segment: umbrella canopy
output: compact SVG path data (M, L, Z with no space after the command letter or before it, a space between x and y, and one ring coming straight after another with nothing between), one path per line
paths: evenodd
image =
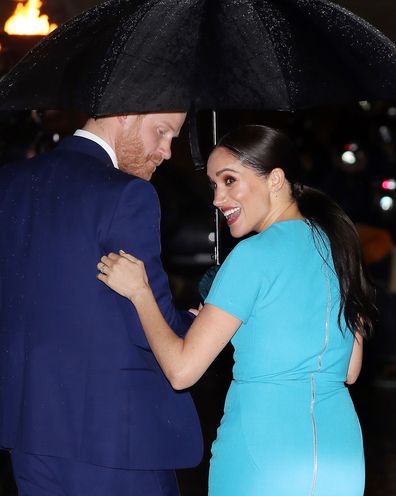
M0 109L76 109L98 116L120 113L174 110L187 110L193 102L197 108L232 109L294 110L323 104L344 103L352 100L396 98L396 50L394 44L370 24L338 5L326 0L110 0L91 9L64 24L32 49L0 82Z

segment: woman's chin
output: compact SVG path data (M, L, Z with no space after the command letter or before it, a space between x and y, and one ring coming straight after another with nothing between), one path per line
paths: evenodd
M234 238L240 238L248 234L248 231L247 231L243 229L232 226L229 226L231 236Z

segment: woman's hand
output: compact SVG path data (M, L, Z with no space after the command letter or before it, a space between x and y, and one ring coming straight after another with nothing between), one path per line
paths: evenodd
M133 301L149 291L151 291L143 262L135 257L120 250L120 254L110 253L107 256L103 256L97 266L98 272L97 278L119 294Z
M202 309L203 307L204 306L200 303L198 308L197 309L193 308L189 308L189 312L194 314L195 316L199 316L198 315Z

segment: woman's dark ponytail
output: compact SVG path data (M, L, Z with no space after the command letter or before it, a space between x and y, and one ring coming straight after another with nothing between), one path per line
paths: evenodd
M293 185L292 190L301 214L310 222L315 236L321 236L318 227L326 234L330 242L333 261L336 273L339 281L341 302L338 317L338 322L341 328L341 317L343 314L348 327L354 334L357 330L364 337L370 336L373 330L373 323L376 317L375 296L375 291L367 276L363 262L360 241L357 231L351 220L341 208L330 197L318 190L310 187Z

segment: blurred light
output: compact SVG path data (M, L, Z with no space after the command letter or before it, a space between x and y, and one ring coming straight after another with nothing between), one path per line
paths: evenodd
M382 210L387 211L391 210L393 208L394 204L394 200L389 196L385 196L380 199L380 205L382 209Z
M371 103L367 101L360 101L359 104L364 111L368 111L371 110Z
M52 139L54 143L58 143L60 139L60 135L58 133L54 133L56 134L53 134Z
M213 232L209 233L208 238L210 242L214 242L215 240L215 234L216 233Z
M207 253L198 253L192 256L194 263L201 264L211 264L212 262L212 255Z
M342 161L346 164L351 165L355 164L357 160L356 157L355 153L351 151L346 151L342 153L341 157Z
M384 125L379 127L379 133L384 143L391 143L392 141L392 136L390 130L388 126L387 126Z
M396 107L392 107L394 106L390 107L389 107L387 111L388 116L393 117L395 117L396 115Z
M356 152L358 149L358 145L355 143L346 143L343 148L345 151L349 151Z
M386 190L395 190L396 188L396 180L394 179L384 179L381 184L382 188Z
M9 34L14 35L46 35L58 27L57 25L49 22L47 15L43 14L41 15L40 9L42 5L41 0L27 0L27 3L18 2L15 10L11 17L9 17L4 26L4 31Z

